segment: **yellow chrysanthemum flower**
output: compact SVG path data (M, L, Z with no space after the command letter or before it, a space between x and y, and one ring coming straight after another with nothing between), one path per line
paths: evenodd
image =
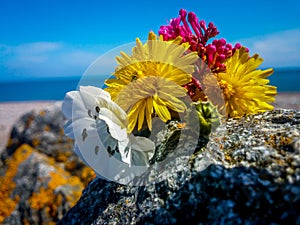
M150 76L158 76L172 81L181 86L191 81L191 75L194 71L194 67L193 63L198 59L197 53L193 52L187 53L190 44L180 44L182 39L179 37L171 41L163 41L161 35L157 40L157 36L153 32L149 32L147 43L143 44L138 37L136 40L136 45L132 50L132 55L130 56L123 52L121 52L121 56L115 57L119 65L116 69L114 73L115 78L109 79L104 82L108 87L105 89L110 93L113 100L117 97L118 93L127 85L133 81L142 78Z
M128 128L129 133L137 127L138 132L144 127L142 126L147 126L151 131L152 127L152 117L156 114L162 121L166 122L171 119L171 115L172 111L177 112L183 112L186 110L186 106L180 98L187 96L186 90L172 81L161 77L149 76L150 77L141 78L129 84L121 91L116 99L116 103L123 109L128 112L128 119L129 123Z
M108 87L105 90L111 94L112 99L124 109L128 113L129 121L128 131L132 132L137 124L140 131L146 118L148 128L151 130L151 122L153 114L157 114L162 121L166 121L172 118L170 111L182 112L185 108L183 102L177 98L185 95L186 91L181 86L190 82L195 69L193 64L198 59L197 52L187 52L189 45L185 44L180 45L181 41L180 37L172 41L163 41L161 36L158 40L154 33L150 32L146 43L144 45L137 37L136 45L132 50L132 55L130 56L123 52L116 59L119 65L116 69L114 73L115 78L106 80L105 83Z
M215 104L217 104L222 110L222 108L226 111L226 115L230 117L241 117L245 115L258 113L273 109L274 107L268 103L275 102L276 87L268 85L269 81L267 77L273 73L273 69L259 70L256 68L264 61L257 53L251 57L244 47L238 50L234 54L226 63L226 71L215 74L217 79L206 77L204 80L209 99ZM220 97L214 97L213 95L217 96L218 92L215 87L211 87L216 84L218 84L222 94L224 104L221 108L220 106Z

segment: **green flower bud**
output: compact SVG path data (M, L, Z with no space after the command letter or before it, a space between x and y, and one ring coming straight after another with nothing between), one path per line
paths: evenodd
M200 126L200 136L202 135L207 136L213 131L220 125L220 115L217 110L215 106L210 102L209 101L205 102L200 101L193 104L195 104L195 105L199 120Z

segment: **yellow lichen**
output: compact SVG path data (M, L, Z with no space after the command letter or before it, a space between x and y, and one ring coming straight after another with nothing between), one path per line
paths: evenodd
M50 172L50 176L51 178L48 183L48 188L42 187L37 193L33 193L29 200L30 204L33 209L40 210L44 209L48 212L51 217L55 217L57 214L58 205L59 207L63 201L63 197L60 193L55 193L58 187L68 185L72 187L69 195L65 196L71 207L74 206L77 201L80 197L83 189L83 185L78 177L72 176L67 172L63 170L59 167L57 167L57 172Z
M56 223L54 222L48 222L48 225L56 225Z
M85 186L96 177L96 175L94 171L89 167L85 166L82 171L81 175L81 179Z
M75 168L76 170L76 168L78 164L79 163L75 161L77 160L70 160L66 162L65 167L67 171L73 171Z
M45 116L46 115L46 111L45 110L41 110L39 113L40 116Z
M0 178L0 224L14 211L19 202L19 196L12 196L13 190L17 187L13 179L18 171L19 165L29 157L34 152L38 153L44 159L46 164L50 165L55 169L49 175L48 177L40 178L41 182L45 183L38 191L33 193L29 199L29 201L31 208L39 211L43 211L53 218L57 218L59 206L66 200L70 207L74 206L77 201L80 197L83 189L91 180L95 178L95 173L89 167L83 166L80 172L78 170L77 176L71 174L74 170L78 169L77 166L81 164L73 160L70 166L69 164L69 171L64 170L68 167L66 164L57 164L57 161L64 162L73 153L69 152L61 153L55 158L44 156L39 153L33 148L26 144L24 144L16 150L10 159L6 160L7 168L5 175ZM58 191L61 186L70 186L69 191L65 197L63 192ZM29 222L24 220L24 225ZM48 184L44 182L48 180Z
M25 126L26 129L29 128L34 120L34 116L32 115L30 115L26 121Z
M50 131L51 130L50 126L46 125L44 127L44 131Z
M12 157L8 160L6 161L7 165L7 169L5 175L2 177L0 177L0 223L2 223L14 210L19 201L19 196L11 196L12 193L16 186L15 182L13 180L18 171L19 165L27 159L32 153L32 149L29 145L24 144L16 150Z
M62 127L59 132L60 135L63 136L65 135L64 130Z
M30 225L30 223L25 217L23 220L23 225Z
M38 193L33 193L29 201L32 209L40 210L41 209L45 207L45 205L48 205L54 198L54 194L51 189L46 189L43 187L41 187ZM52 199L51 200L49 199L50 195ZM47 196L49 197L46 197Z
M280 138L279 142L280 146L286 146L291 145L293 140L291 139L293 138L282 136L280 136Z
M55 158L56 161L59 162L66 162L68 160L69 154L63 154L59 153Z
M48 184L49 189L55 190L55 188L61 185L65 185L67 182L66 178L62 175L54 172L50 172L51 179Z
M32 146L35 147L39 145L40 145L40 140L37 138L33 138L32 141Z

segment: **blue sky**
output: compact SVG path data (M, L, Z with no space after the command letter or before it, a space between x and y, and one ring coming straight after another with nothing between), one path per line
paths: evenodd
M271 0L254 0L250 1L232 0L216 0L212 1L204 0L177 0L128 1L74 0L70 1L56 0L0 0L0 81L49 77L76 76L82 75L89 65L96 59L107 51L120 45L132 42L138 37L146 39L148 32L152 30L157 33L160 26L167 24L168 20L177 16L180 8L184 8L197 14L200 19L204 19L207 23L213 21L221 33L216 38L224 38L233 44L237 41L250 48L250 53L258 53L266 59L262 67L293 67L300 66L300 0L277 1Z

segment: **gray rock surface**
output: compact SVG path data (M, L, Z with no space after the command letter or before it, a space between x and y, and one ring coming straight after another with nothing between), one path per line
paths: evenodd
M94 176L93 171L82 163L78 157L73 151L73 141L64 136L63 129L65 119L61 111L61 103L59 103L39 112L32 111L23 115L17 123L13 127L8 145L1 154L0 167L0 224L14 225L23 224L54 224L59 221L68 210L74 205L81 195L83 189Z
M147 173L143 175L145 179L153 179L145 186L124 186L97 178L87 186L77 204L68 212L58 224L182 224L300 224L300 111L277 109L276 110L246 117L239 119L229 119L223 122L210 136L207 146L196 150L194 154L188 157L183 155L171 160L161 169L159 164ZM186 148L189 143L183 143L179 148Z
M50 224L58 221L66 213L79 197L84 186L80 180L64 170L57 164L52 161L50 157L48 157L25 144L19 147L15 152L18 156L13 155L7 162L8 169L6 170L6 174L10 173L11 171L16 170L12 180L7 180L6 185L15 187L6 191L10 192L7 198L3 200L8 203L10 198L14 204L14 208L11 214L6 216L6 217L1 224L10 225L35 224ZM17 159L20 155L23 159Z
M23 115L14 125L11 132L10 139L7 146L5 150L2 154L2 158L8 157L10 155L22 144L28 144L34 147L43 153L47 155L55 158L64 151L68 151L71 152L73 148L73 142L69 138L64 135L63 127L65 122L65 119L61 111L61 102L58 102L38 112L34 111L31 111Z

